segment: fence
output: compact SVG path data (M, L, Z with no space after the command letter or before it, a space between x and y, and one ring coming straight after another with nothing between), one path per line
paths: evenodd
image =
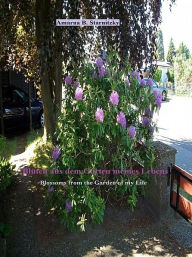
M192 224L192 175L191 175L182 169L175 165L173 165L171 171L171 180L170 199L170 203L171 207L181 215L188 221Z

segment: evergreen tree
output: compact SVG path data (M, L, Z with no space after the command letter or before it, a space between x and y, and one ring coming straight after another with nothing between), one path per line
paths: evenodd
M160 60L164 60L164 48L163 35L162 30L159 30L157 33L157 39L156 43L157 47L157 58Z
M172 37L169 44L169 47L167 57L167 61L170 61L168 62L173 63L175 55L176 55L175 48Z
M177 51L177 54L181 55L185 54L183 55L187 58L185 59L189 59L190 55L190 52L187 46L182 42L182 44L181 42Z

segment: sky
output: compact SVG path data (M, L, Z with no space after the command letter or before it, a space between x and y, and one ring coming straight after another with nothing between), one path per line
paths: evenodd
M163 33L164 41L165 53L165 57L167 54L168 48L171 37L173 38L173 41L176 48L177 49L180 43L183 42L189 48L191 53L192 53L192 0L176 0L176 4L173 5L171 12L170 13L169 5L169 1L165 0L163 4L162 11L162 23L160 27Z

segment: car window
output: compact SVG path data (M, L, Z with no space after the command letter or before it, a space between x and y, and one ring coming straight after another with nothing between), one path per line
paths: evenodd
M3 104L4 108L9 107L15 107L20 106L26 102L27 98L27 96L21 91L17 89L5 88L3 88Z
M15 106L18 105L25 103L24 102L22 98L18 93L17 90L13 90L12 93L12 99L13 103Z
M20 99L22 99L23 102L27 102L28 101L28 97L27 96L23 91L16 89L14 91Z

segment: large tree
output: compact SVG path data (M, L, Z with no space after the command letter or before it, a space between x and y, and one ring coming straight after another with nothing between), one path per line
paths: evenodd
M167 61L170 61L168 62L173 63L175 55L176 55L174 43L172 37L169 44L169 46L167 56Z
M164 46L163 35L162 30L159 30L157 33L157 43L156 41L157 47L157 58L160 60L164 60Z
M29 80L33 76L36 85L39 85L42 98L45 116L45 126L44 133L46 140L49 135L52 139L54 133L57 116L61 108L61 93L65 75L70 73L72 66L72 62L78 65L85 56L85 46L89 46L89 54L93 51L96 55L102 49L106 49L117 44L122 62L128 56L133 68L140 68L143 64L143 62L152 63L156 50L155 40L158 25L161 19L161 10L162 0L156 0L152 1L146 0L105 0L101 1L93 0L24 0L20 1L8 0L0 0L0 14L1 18L0 31L2 31L0 46L3 44L1 59L6 59L6 66L21 70L22 69ZM121 23L119 27L56 27L55 24L57 18L77 19L81 17L86 18L113 18L120 19ZM171 4L176 0L170 0Z
M177 54L180 55L185 55L183 56L187 58L185 59L189 59L190 55L190 52L188 47L182 42L181 42L178 49L177 50Z

